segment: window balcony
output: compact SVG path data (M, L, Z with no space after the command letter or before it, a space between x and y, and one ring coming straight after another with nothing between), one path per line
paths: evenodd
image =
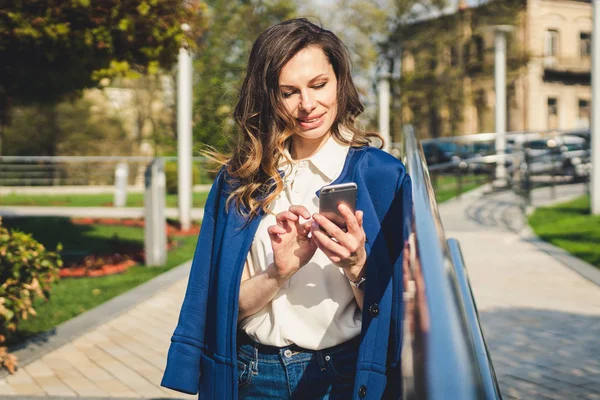
M589 85L591 81L591 57L566 57L544 56L542 60L543 61L544 77L544 81L558 81L571 84L578 84Z

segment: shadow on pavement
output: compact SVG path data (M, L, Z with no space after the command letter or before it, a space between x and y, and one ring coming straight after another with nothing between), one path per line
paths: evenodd
M523 308L507 308L485 311L480 313L483 329L498 379L501 391L506 398L528 399L532 398L549 399L600 399L600 322L600 316L594 316L554 311Z

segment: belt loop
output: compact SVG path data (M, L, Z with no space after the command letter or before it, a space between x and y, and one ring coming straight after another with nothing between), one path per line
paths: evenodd
M254 343L253 345L254 349L254 361L252 364L252 371L255 376L258 372L259 352L258 346L259 347L258 343Z
M323 354L320 350L315 352L320 369L322 371L326 370L327 367L326 366L323 358Z

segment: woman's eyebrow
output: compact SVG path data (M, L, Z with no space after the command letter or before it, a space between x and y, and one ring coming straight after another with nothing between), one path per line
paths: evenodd
M320 74L312 78L309 82L309 84L311 84L318 80L322 78L327 78L327 74L323 73L324 74ZM278 86L280 87L278 88L294 88L296 87L292 85L283 84Z

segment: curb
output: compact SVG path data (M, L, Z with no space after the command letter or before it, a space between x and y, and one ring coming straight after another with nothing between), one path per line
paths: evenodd
M40 358L46 354L68 343L74 339L127 311L151 297L161 290L166 288L189 276L192 261L190 260L128 291L49 330L34 336L8 350L17 357L19 369ZM0 379L4 378L10 374L3 368L0 372Z
M600 270L592 265L574 256L565 250L549 243L543 240L537 236L529 225L526 225L518 234L520 238L527 242L534 244L537 248L551 256L560 262L564 265L600 287Z

